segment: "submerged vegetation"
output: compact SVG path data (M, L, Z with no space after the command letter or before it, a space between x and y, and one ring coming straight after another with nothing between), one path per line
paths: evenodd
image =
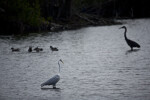
M114 20L111 19L116 18L132 18L149 17L150 15L149 11L148 0L137 1L135 0L123 0L125 1L119 0L1 0L0 3L0 34L19 34L32 32L45 31L55 31L67 29L73 29L78 28L83 26L94 25L108 25L115 24Z

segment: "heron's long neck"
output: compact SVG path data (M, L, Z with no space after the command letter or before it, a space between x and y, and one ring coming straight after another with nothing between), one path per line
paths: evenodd
M127 32L127 28L125 28L125 30L124 34L125 40L127 39L126 32Z
M59 72L60 74L60 65L58 60Z

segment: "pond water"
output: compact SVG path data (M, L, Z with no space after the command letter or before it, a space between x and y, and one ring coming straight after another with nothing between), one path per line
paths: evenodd
M122 25L105 26L84 28L77 30L67 31L52 33L51 32L38 34L33 34L28 37L15 38L12 36L0 36L0 99L3 100L65 100L150 100L150 26L150 19L140 19L136 20L122 20L127 27L127 37L137 42L141 45L141 48L135 50L131 52L129 47L126 43L124 37L124 29L119 29ZM61 64L60 80L57 84L57 89L52 89L52 86L47 86L41 90L40 84L58 73L58 63L59 58L63 60L64 64ZM44 49L43 51L38 53L34 52L30 53L27 51L29 46L40 47ZM49 47L50 45L58 47L59 51L52 52ZM11 52L11 47L19 48L22 50L19 52Z

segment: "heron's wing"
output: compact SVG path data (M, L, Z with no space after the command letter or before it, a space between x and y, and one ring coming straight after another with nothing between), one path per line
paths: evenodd
M128 40L128 45L130 45L134 47L140 47L140 45L136 42L129 39Z
M54 76L45 82L41 84L41 86L48 85L54 85L60 80L60 76L58 75L56 75Z

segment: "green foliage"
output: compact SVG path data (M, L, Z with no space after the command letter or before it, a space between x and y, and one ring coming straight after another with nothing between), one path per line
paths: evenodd
M38 26L43 22L43 18L41 18L41 9L45 11L47 12L45 13L49 13L50 9L49 11L47 11L48 7L46 6L50 5L50 0L0 0L0 9L4 9L5 11L6 12L2 13L2 15L0 11L0 20L12 21L16 22L20 22L34 26ZM100 3L108 0L72 0L73 7L76 9L81 9L92 6L99 6ZM42 16L45 17L50 23L53 20L51 16ZM47 7L46 9L44 8Z
M100 6L100 4L106 1L109 1L107 0L73 0L73 3L76 8L81 8L85 7L96 6L94 7L99 6Z
M53 19L53 18L49 16L48 18L47 16L47 21L51 22Z
M1 19L13 21L21 22L31 25L36 26L40 25L41 21L40 13L40 9L39 0L1 0L0 3L0 7L6 11L4 12L3 16L1 16L0 15Z

